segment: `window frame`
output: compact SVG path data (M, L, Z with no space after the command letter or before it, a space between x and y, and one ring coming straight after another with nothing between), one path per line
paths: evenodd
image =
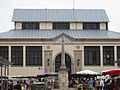
M101 64L100 60L101 60L100 57L101 59L100 54L100 46L84 46L84 64L85 66L89 65L96 66L100 66L100 62ZM90 58L91 56L91 60ZM97 53L97 54L96 55L96 53ZM98 59L98 57L99 57L99 58Z
M114 46L103 46L103 63L104 67L105 65L112 66L114 65Z
M23 66L23 46L11 46L11 58L12 66ZM18 48L19 48L19 49L18 50Z
M7 60L9 60L9 46L0 46L0 56L1 56ZM6 51L6 49L7 49L7 50Z
M100 23L98 22L93 23L95 22L84 22L83 25L83 30L100 30Z
M42 66L42 46L26 46L26 66ZM38 56L35 56L36 55ZM36 60L37 60L37 61L36 62Z
M117 59L120 59L120 46L117 46Z
M70 23L68 22L53 22L52 26L53 24L53 30L56 30L54 29L59 30L69 30L70 28Z
M25 30L38 30L40 26L39 23L40 22L23 22L22 25L22 29Z

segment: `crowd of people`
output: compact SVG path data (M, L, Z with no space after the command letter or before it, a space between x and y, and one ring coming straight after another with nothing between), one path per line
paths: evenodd
M30 81L28 84L25 80L23 81L16 81L16 85L14 81L14 84L13 81L9 81L8 86L8 90L37 90L37 85L32 82L34 81Z
M108 79L104 79L90 78L69 78L68 87L71 88L77 88L77 90L120 90L120 79L116 78L117 79L112 78ZM24 81L9 81L8 84L8 89L6 90L49 90L58 89L59 87L59 82L57 77L55 78L47 78L46 80L44 79L39 80L39 82L45 82L44 85L44 87L40 88L37 87L40 85L38 85L33 81L32 80L28 81L22 80Z
M86 78L88 79L70 79L69 82L69 87L72 88L78 88L78 90L119 90L120 86L120 80L118 79L97 79L89 78L91 79Z
M42 78L43 79L39 79L39 81L34 80L36 81L27 81L27 83L24 79L24 81L9 81L8 88L8 90L52 90L56 88L57 90L59 86L58 78L52 78L46 79L46 80Z

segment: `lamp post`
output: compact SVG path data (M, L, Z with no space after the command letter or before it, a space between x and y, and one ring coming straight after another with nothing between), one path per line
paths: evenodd
M49 65L50 61L48 57L47 63L49 67Z
M77 64L78 67L80 65L80 61L78 57Z
M115 64L116 62L119 69L120 67L120 58L115 61Z

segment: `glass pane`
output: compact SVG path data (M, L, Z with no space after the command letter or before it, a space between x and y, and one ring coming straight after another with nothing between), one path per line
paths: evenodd
M30 29L39 29L39 23L22 23L22 29L28 30L28 29L32 30Z
M67 68L69 73L71 73L71 59L69 55L67 54L65 54L65 62L66 68ZM55 72L58 72L60 68L61 64L61 54L59 54L55 59Z
M98 46L85 46L84 48L84 52L85 54L84 55L85 65L100 65L100 47Z
M59 29L57 30L62 29L66 30L64 29L70 29L70 24L68 23L53 23L53 29Z
M0 56L1 56L6 59L8 60L8 46L0 46Z
M11 49L11 61L13 64L14 65L23 65L23 47L21 46L12 46Z
M27 46L26 49L26 64L29 65L42 65L42 47L40 46Z
M100 27L99 23L83 23L83 29L88 30L99 30L100 28Z
M103 57L104 61L103 60L104 64L105 65L114 65L114 47L112 46L105 46L103 47L103 51L104 59Z

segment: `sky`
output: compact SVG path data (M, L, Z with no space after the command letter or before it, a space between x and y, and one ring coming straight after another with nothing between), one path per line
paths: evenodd
M0 0L0 32L3 32L8 31L12 29L14 29L14 24L15 23L11 22L12 18L13 10L17 8L28 9L34 9L32 8L39 9L46 9L44 8L51 9L73 9L73 0ZM109 24L109 30L113 31L120 32L120 0L75 0L74 8L77 9L105 9L110 21Z

